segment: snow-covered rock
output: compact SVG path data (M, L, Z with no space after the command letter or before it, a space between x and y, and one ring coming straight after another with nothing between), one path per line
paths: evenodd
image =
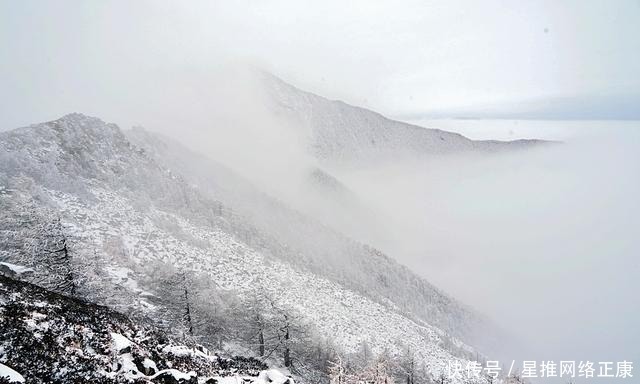
M122 335L117 333L111 332L113 350L117 353L119 354L125 352L126 350L130 350L132 343L129 339Z
M163 333L149 326L136 324L125 316L107 308L57 294L27 283L0 276L0 376L7 376L16 382L65 384L71 382L127 383L131 380L143 380L160 383L191 383L198 378L222 377L242 375L248 381L255 380L260 371L267 368L262 362L245 358L221 358L217 356L205 356L194 348L172 343ZM170 351L193 351L177 356Z
M24 383L25 381L24 377L19 373L11 368L5 365L0 363L0 378L4 378L6 379L11 383Z
M18 276L25 275L33 273L35 271L31 268L6 262L0 262L0 273L10 276Z
M290 377L285 375L277 369L269 369L261 372L257 379L254 383L259 384L294 384L294 380Z

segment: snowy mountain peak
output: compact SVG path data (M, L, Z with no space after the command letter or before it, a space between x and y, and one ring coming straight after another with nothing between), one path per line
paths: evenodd
M77 148L81 146L89 146L96 147L102 145L120 144L121 146L125 141L124 136L117 125L105 122L98 118L89 116L79 113L71 113L52 121L36 124L10 131L0 133L0 138L4 138L8 142L14 141L27 140L35 134L45 141L52 141L67 148L72 147Z
M81 113L77 112L72 112L67 114L56 120L57 121L63 121L73 123L82 124L92 122L96 123L97 122L105 124L101 119Z
M58 119L43 124L61 133L65 132L66 135L79 134L84 134L94 136L104 136L109 137L121 133L117 125L105 122L99 118L75 112L64 115Z

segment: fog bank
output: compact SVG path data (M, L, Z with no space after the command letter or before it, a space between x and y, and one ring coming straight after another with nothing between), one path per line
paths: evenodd
M639 271L640 205L637 198L640 192L640 131L637 122L602 122L585 124L582 132L568 134L562 122L547 122L547 129L568 137L568 141L546 149L486 157L459 157L409 164L394 164L384 169L374 169L340 175L355 190L381 211L393 240L379 246L451 294L485 313L525 342L527 349L513 351L528 359L637 360L640 335L636 325L640 319L640 304L636 298L640 288L637 278Z

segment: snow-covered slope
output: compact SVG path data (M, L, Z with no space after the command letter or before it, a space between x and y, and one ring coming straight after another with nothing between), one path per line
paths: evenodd
M266 195L249 182L223 166L188 150L170 139L141 129L126 132L131 141L141 148L158 163L174 170L204 194L220 203L222 208L217 212L226 219L221 223L227 232L232 233L253 247L288 264L307 269L384 304L390 302L406 315L436 326L450 334L474 345L497 336L498 331L481 316L458 302L373 247L357 242L316 220L293 209L284 202ZM312 185L321 184L322 193L330 197L337 194L342 199L357 199L344 186L327 174L318 171L310 174ZM357 204L349 201L350 208Z
M209 353L205 350L176 344L161 332L143 324L136 324L125 316L107 308L54 293L33 285L13 280L0 275L0 322L3 331L0 335L0 378L5 374L18 382L21 376L26 383L127 383L135 381L139 383L215 383L228 379L263 384L260 375L268 367L256 359L226 358Z
M27 211L30 204L41 205L56 212L77 247L92 255L92 270L108 271L98 279L102 293L94 299L107 302L129 301L131 311L140 311L145 316L162 316L146 286L153 266L171 265L195 275L204 276L221 290L231 291L243 298L265 292L274 305L301 319L323 338L332 340L343 352L355 352L366 343L374 352L398 355L409 348L432 375L437 376L450 361L468 359L477 352L460 339L471 342L475 333L488 331L489 327L481 317L373 248L356 242L288 208L282 203L263 195L222 167L210 176L203 172L197 187L194 176L182 176L180 170L193 165L178 155L169 155L166 164L158 161L163 155L162 145L156 143L156 154L135 145L114 125L73 113L58 120L0 134L0 195L4 214ZM237 212L223 201L237 191L243 196L262 196L253 200L269 208L265 213L281 215L269 222L266 215L252 216L246 210ZM11 262L14 255L8 246L0 254L4 261ZM225 183L235 183L233 187L216 184L216 175L224 174ZM29 265L38 273L39 265ZM114 286L113 280L123 280Z
M203 226L194 225L176 215L153 209L150 215L138 212L129 201L111 192L100 189L92 189L96 202L86 204L67 194L52 194L52 198L67 212L68 219L76 224L76 230L97 244L111 236L120 237L134 256L133 263L143 265L161 261L205 274L221 288L249 296L265 292L279 307L288 308L309 321L322 335L329 336L349 352L357 352L364 340L377 352L387 349L398 355L406 345L419 353L419 357L435 369L444 369L444 363L454 358L453 353L447 350L445 343L452 343L463 352L473 353L472 349L449 337L437 328L410 319L393 309L393 304L385 306L345 288L336 283L276 260L269 260L263 255L222 231ZM178 226L182 239L155 224L155 218Z
M436 129L425 128L389 119L371 110L328 99L299 89L268 73L263 73L261 77L264 87L272 102L272 106L277 113L292 120L295 126L302 131L312 153L320 160L338 164L366 163L387 160L465 152L476 152L483 153L528 148L545 143L539 140L519 140L507 142L488 140L478 141L469 139L459 134Z

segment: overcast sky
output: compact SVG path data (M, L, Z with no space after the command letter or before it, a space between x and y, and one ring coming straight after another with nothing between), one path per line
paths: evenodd
M72 111L90 113L125 124L135 120L135 111L113 107L145 96L138 84L175 78L185 71L214 71L218 64L240 62L265 68L306 89L377 110L395 117L413 118L431 114L509 113L533 104L539 107L547 100L562 100L566 105L550 117L579 117L583 103L603 109L600 118L636 117L640 90L640 1L632 1L423 1L233 1L199 1L177 2L147 1L0 1L0 111L3 129L54 118Z

